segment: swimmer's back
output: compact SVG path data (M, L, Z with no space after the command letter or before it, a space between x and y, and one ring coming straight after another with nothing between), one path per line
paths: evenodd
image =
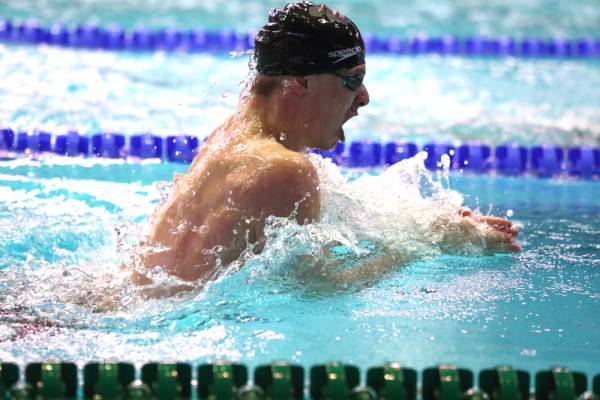
M208 140L187 173L176 179L172 195L168 202L155 213L142 256L142 264L147 268L162 266L169 272L185 280L207 279L217 273L219 265L224 266L237 259L248 243L255 243L259 251L263 244L264 220L270 215L286 217L293 214L300 223L308 222L317 218L320 206L317 175L315 169L305 156L289 150L274 140L255 136L245 137L228 136L229 130L217 130Z

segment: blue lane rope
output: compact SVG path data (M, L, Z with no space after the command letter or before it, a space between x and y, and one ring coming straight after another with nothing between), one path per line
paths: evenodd
M540 177L553 177L566 175L588 179L600 179L600 148L585 146L565 148L553 145L537 145L530 148L514 143L501 144L494 148L481 142L469 142L456 147L447 143L438 142L428 143L420 148L414 143L403 141L393 141L385 143L369 140L355 140L347 146L340 142L332 151L310 150L342 166L352 168L375 168L393 164L413 156L420 150L429 154L424 165L431 170L440 170L445 162L450 169L479 174L495 172L502 175L520 175L529 174ZM42 131L15 131L10 128L0 128L0 159L14 159L20 154L37 156L42 153L52 153L68 157L97 157L117 159L155 159L173 162L190 163L201 148L203 140L193 135L180 135L163 137L146 133L127 136L116 133L98 133L89 137L72 130L66 134L55 135Z
M71 27L60 24L55 24L48 28L30 20L22 22L7 20L0 20L0 41L15 43L44 44L73 48L144 51L215 52L243 51L252 49L254 34L246 32L197 30L181 30L174 28L151 30L144 28L139 28L129 31L113 26L104 28L89 24ZM527 57L588 58L600 57L600 38L582 38L574 39L554 38L546 39L531 37L519 39L507 37L491 38L477 36L462 38L447 35L439 37L417 36L408 39L404 39L394 36L380 37L365 33L364 38L368 52L401 55L412 55L429 54L500 57L504 56Z

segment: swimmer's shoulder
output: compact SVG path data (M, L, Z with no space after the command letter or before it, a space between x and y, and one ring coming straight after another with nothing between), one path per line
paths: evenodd
M211 172L211 176L222 179L221 185L228 190L236 187L245 189L260 188L275 188L279 190L287 190L316 191L318 184L318 176L315 168L308 158L303 154L290 150L273 140L259 139L261 140L243 141L226 147L210 158L206 163L198 163L194 173L200 176L205 176L207 171Z
M238 146L243 150L233 152L233 157L228 158L231 164L239 170L252 171L254 175L264 175L268 176L281 174L286 175L295 175L316 177L316 170L308 158L303 154L290 150L273 140L269 139L262 139L247 142L242 146Z
M268 144L255 151L250 152L247 159L252 165L251 169L245 169L247 179L243 183L246 199L253 199L252 203L265 215L288 216L296 210L299 222L317 219L320 209L319 182L317 173L314 167L307 157L302 154L291 151L276 143L273 145Z
M307 157L303 154L288 149L275 142L272 142L261 149L261 155L264 161L264 165L265 173L269 175L278 175L285 179L289 179L293 182L306 181L306 184L318 184L318 179L316 169Z

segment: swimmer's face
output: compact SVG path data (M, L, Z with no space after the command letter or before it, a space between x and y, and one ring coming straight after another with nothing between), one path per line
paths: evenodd
M313 75L307 77L312 106L307 121L310 126L309 146L326 150L334 147L338 141L344 141L343 124L351 118L358 115L358 108L369 104L369 94L363 82L366 69L364 64L351 69L343 70L332 73Z

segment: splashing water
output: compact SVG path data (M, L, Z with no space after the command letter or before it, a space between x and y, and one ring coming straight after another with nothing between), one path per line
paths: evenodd
M338 257L343 256L345 269L372 257L381 256L391 251L399 251L407 256L402 259L411 261L437 256L447 249L446 243L449 237L461 235L457 228L460 221L458 210L464 200L459 193L443 186L440 181L434 179L424 166L426 153L420 153L413 158L394 165L377 176L365 174L350 182L333 163L316 155L308 155L319 173L321 200L321 218L312 224L301 226L292 218L270 218L265 229L267 244L262 254L251 256L252 265L259 265L257 273L265 273L265 264L277 269L284 265L309 274L314 269L333 247ZM464 254L482 254L482 240L463 241L452 251ZM485 233L485 227L481 226L481 238ZM323 276L317 273L312 279ZM396 269L405 265L399 264Z
M251 274L269 275L275 271L298 264L307 274L317 261L323 258L333 243L337 254L343 254L347 261L364 259L394 249L408 253L412 259L437 256L441 251L440 245L448 230L433 227L443 220L449 227L458 217L457 210L463 201L460 194L444 187L427 172L423 164L426 153L421 153L414 158L392 166L378 176L364 175L350 182L334 164L315 155L308 155L319 174L322 208L320 220L310 225L299 226L293 218L269 218L265 230L267 244L262 254L253 254L251 246L231 265L221 266L214 276L220 276L239 269L244 264L250 265ZM46 303L73 304L93 312L117 310L124 311L147 300L148 288L142 289L128 281L127 272L120 268L113 255L112 259L93 260L91 264L74 267L60 266L28 259L25 265L4 271L5 279L12 282L5 293L5 303L15 307L24 305L33 306ZM121 220L116 228L117 256L126 263L133 257L149 224L145 222L136 224L129 220ZM193 285L168 275L160 268L154 268L149 274L154 282L150 291L159 297L171 294L181 288L197 293L202 291L204 284L200 283ZM161 182L156 185L160 208L167 202L174 185ZM464 252L476 252L480 250L471 244ZM208 250L219 254L218 249ZM202 232L203 226L195 227Z
M512 209L525 223L523 237L530 241L521 254L496 257L437 256L446 250L440 244L454 223L463 196L449 189L446 172L432 176L423 168L421 155L376 175L341 172L334 165L313 155L309 157L320 174L322 205L320 221L302 227L289 218L272 218L267 225L267 243L262 253L244 252L238 261L220 270L221 276L203 285L197 284L170 296L181 283L157 268L151 275L167 297L151 298L120 269L121 252L137 246L146 229L148 215L171 194L170 184L154 184L154 179L169 180L172 173L185 167L174 165L146 166L142 174L135 164L52 166L46 161L0 164L0 218L8 223L0 225L4 240L0 245L0 358L24 363L50 357L79 361L116 357L140 362L169 358L193 362L219 357L258 363L281 358L303 363L321 362L328 357L363 363L383 362L400 349L407 364L419 368L448 358L477 369L500 361L538 370L562 359L566 348L570 354L598 354L590 335L596 328L598 298L597 215L597 184L581 182L556 182L473 177L477 188L468 190L473 180L449 176L453 188L460 187L469 203L474 189L483 204L501 205L495 213ZM396 264L383 278L346 284L328 278L393 249L410 252L414 262ZM331 271L316 269L318 257L342 261ZM594 372L589 356L573 361L574 367ZM481 245L469 242L462 249L465 254L480 254ZM574 314L591 329L572 331ZM446 223L436 226L439 238L426 230L437 219ZM523 355L523 349L535 349L536 357ZM554 309L577 310L556 315ZM472 353L472 346L489 351Z

